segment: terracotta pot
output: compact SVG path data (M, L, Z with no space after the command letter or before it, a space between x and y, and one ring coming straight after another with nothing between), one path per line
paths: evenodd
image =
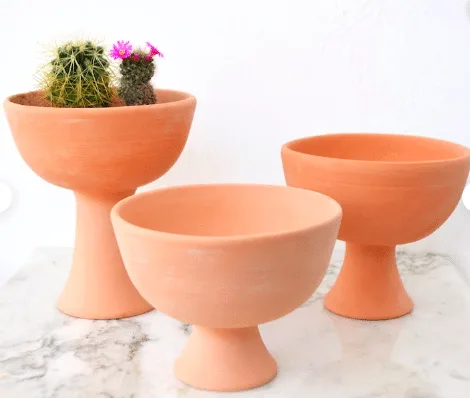
M126 268L132 281L143 297L160 311L186 323L195 325L187 345L175 365L176 376L185 383L200 389L223 391L245 390L265 384L275 377L277 370L276 362L268 352L260 336L258 325L284 316L306 301L318 286L326 272L341 220L341 208L336 202L324 195L303 190L279 186L224 184L186 186L163 189L139 194L121 201L112 211L113 225Z
M286 181L289 186L305 188L326 194L339 202L345 212L338 238L347 242L345 260L336 282L325 298L325 307L336 314L356 319L379 320L400 317L412 311L413 303L404 288L395 261L395 246L416 241L428 236L447 220L458 203L468 176L470 161L469 150L462 146L441 140L412 136L381 134L333 134L299 139L282 146L282 159Z
M8 121L17 147L24 160L37 175L52 184L75 191L77 206L76 237L72 269L58 303L59 310L69 315L82 318L99 319L122 318L146 312L153 309L138 293L130 281L121 260L110 219L110 210L118 201L134 193L137 187L147 184L165 174L177 160L185 146L195 110L196 99L189 94L166 90L158 90L159 103L155 105L88 109L84 108L58 108L20 105L38 93L22 94L8 98L4 105Z

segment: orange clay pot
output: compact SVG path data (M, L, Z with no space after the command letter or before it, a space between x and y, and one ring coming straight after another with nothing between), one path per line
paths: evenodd
M195 325L188 342L174 368L176 376L183 382L196 388L219 391L233 391L249 389L265 384L277 375L277 364L267 350L260 336L258 325L286 315L306 301L318 286L326 272L340 225L341 207L329 197L309 191L279 186L226 184L186 186L163 189L139 194L121 201L112 211L113 225L126 268L132 281L144 298L159 310L183 322Z
M413 302L406 292L399 275L395 258L395 246L419 240L429 235L447 220L458 203L466 182L470 165L470 151L463 146L440 140L422 137L381 134L333 134L300 139L285 144L282 148L282 159L286 181L289 186L300 187L326 194L339 202L345 212L338 238L347 242L345 260L336 282L325 298L325 307L336 314L356 319L379 320L400 317L412 311Z
M61 311L75 317L94 319L109 319L126 317L146 312L153 309L139 294L130 281L121 260L110 218L110 210L118 201L134 193L137 187L147 184L166 173L178 159L186 143L197 101L189 94L166 90L158 90L159 103L155 105L105 108L57 108L21 105L25 98L38 93L23 94L7 98L4 105L10 127L19 152L25 161L37 175L52 184L75 191L77 206L76 237L74 255L70 275L59 299L58 306Z

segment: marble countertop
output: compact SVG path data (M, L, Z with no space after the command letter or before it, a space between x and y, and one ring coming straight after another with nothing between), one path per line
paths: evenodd
M318 291L300 308L284 318L261 326L261 333L268 348L278 361L279 375L272 383L251 391L225 394L200 391L187 387L175 379L172 373L173 362L189 335L191 328L155 311L138 317L117 321L93 321L74 319L60 313L55 306L55 300L65 281L71 259L71 250L65 249L37 250L31 262L0 290L0 398L188 398L226 396L235 398L252 397L385 398L468 398L470 394L470 287L449 259L434 255L399 255L399 265L408 291L415 300L415 310L411 316L384 322L367 322L344 319L323 310L322 297L335 279L342 257L341 253L335 253L329 271Z

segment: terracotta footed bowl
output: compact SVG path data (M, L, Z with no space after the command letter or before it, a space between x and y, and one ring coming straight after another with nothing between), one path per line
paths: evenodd
M327 269L341 221L341 208L335 201L325 195L305 190L279 186L232 184L172 187L139 194L122 201L112 209L112 219L123 260L131 280L142 296L158 310L185 323L194 325L189 341L175 364L175 375L184 383L200 389L223 391L245 390L265 384L277 375L277 364L266 348L259 333L258 325L281 317L291 312L307 300L319 285Z
M463 146L442 140L423 137L386 134L361 134L352 133L316 136L295 140L284 145L281 151L284 170L287 185L324 193L339 202L344 213L339 235L340 240L346 241L346 253L344 263L336 282L325 298L325 307L336 314L356 319L377 320L396 318L410 313L413 308L413 302L406 292L399 275L395 257L395 246L416 241L428 236L446 221L458 203L467 180L470 164L470 151Z
M111 208L120 200L134 193L138 187L151 182L166 173L178 159L186 143L196 106L196 99L190 94L168 90L156 90L160 103L154 105L101 108L59 108L29 105L41 94L37 92L13 96L6 100L4 105L8 121L17 147L23 159L36 174L48 182L75 192L77 209L75 248L71 272L59 299L58 306L63 313L81 318L104 319L120 318L139 314L151 310L152 306L142 298L130 281L122 263L110 219Z

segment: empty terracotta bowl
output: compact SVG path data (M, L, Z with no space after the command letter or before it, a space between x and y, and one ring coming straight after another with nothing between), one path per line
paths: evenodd
M402 316L412 311L413 303L404 288L397 269L395 257L395 246L416 241L428 236L447 220L458 203L467 179L470 165L470 150L460 145L436 139L413 136L382 134L333 134L298 139L282 146L282 159L287 185L304 188L323 193L335 199L341 204L344 214L338 238L347 242L345 260L336 282L325 298L325 307L332 312L346 317L370 320L390 319Z
M269 382L277 373L277 364L265 347L257 326L284 316L305 302L317 288L327 269L339 228L342 212L338 203L325 195L300 189L279 186L224 184L184 186L162 189L135 195L120 202L112 209L112 219L118 243L126 269L133 283L142 296L158 310L186 323L195 325L189 341L175 365L175 374L181 381L196 388L220 391L232 391L249 389Z

